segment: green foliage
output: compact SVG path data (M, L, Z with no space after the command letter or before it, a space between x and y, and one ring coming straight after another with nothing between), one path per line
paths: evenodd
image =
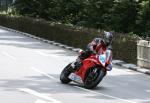
M137 15L138 2L137 2L134 0L117 0L119 1L115 3L112 11L112 18L111 16L112 21L111 19L112 25L111 24L112 28L113 29L120 32L130 32L134 30L135 22Z
M81 0L16 0L15 4L14 4L17 10L21 15L25 16L34 17L38 17L43 18L47 20L60 22L69 23L73 23L77 21L78 19L78 14L80 10L82 7L83 0L81 3Z
M118 32L124 32L126 33L131 32L135 33L139 35L148 35L149 37L150 27L150 0L17 0L14 4L15 9L17 14L19 14L25 16L40 18L42 18L50 21L63 23L66 24L70 24L80 26L84 26L84 27L100 29L111 30Z
M150 38L150 0L142 0L140 3L141 10L138 12L139 16L138 14L138 18L136 22L137 26L136 24L136 33L139 33L140 36L144 36L145 37L149 36Z
M13 0L0 0L0 12L7 12L7 11L9 7L12 3Z
M108 25L110 21L110 18L111 14L110 16L111 9L113 6L114 0L87 0L86 7L85 5L84 12L85 16L84 21L86 21L86 25L85 23L84 26L98 28L105 29L109 29L107 25Z

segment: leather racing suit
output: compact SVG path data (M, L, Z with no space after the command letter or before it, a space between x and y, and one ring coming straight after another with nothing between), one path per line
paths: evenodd
M100 54L104 53L102 52L105 51L107 49L108 50L112 50L112 48L111 44L107 45L104 44L106 43L104 43L102 38L95 38L92 42L88 44L86 50L82 52L79 56L79 61L81 61L89 57L92 53ZM112 70L112 54L111 55L109 59L111 59L110 62L111 60L110 64L109 62L107 67L106 65L106 69L109 71ZM78 66L75 68L79 68L80 65L81 67L81 62L77 62L76 66Z

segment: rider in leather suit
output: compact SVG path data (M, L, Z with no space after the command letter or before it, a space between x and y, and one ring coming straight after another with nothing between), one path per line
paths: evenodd
M74 70L79 70L77 69L81 67L79 66L82 66L82 60L83 60L87 58L93 53L101 54L103 51L107 49L108 50L112 50L112 44L111 46L113 38L113 34L110 32L108 32L104 31L103 38L95 38L92 42L87 45L87 49L81 53L76 61L77 62L72 63L71 67L72 66ZM107 66L107 70L109 70L109 72L112 68L112 63L109 63L111 64ZM111 56L111 61L112 59L112 54Z

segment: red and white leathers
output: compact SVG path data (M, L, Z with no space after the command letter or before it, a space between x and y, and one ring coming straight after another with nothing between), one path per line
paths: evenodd
M79 66L82 66L82 60L86 59L87 58L93 53L95 54L95 53L99 55L99 54L103 54L103 53L107 51L105 50L110 50L111 51L112 50L112 46L110 45L105 45L105 42L104 44L103 39L99 38L95 38L92 42L88 44L86 50L81 52L78 58L75 62L73 62L71 66L75 69L73 70L77 70L81 67ZM110 57L105 61L107 61L106 66L105 66L108 71L112 70L112 52L110 53L105 53L107 54L111 54L111 56L107 55L107 57Z
M104 41L102 40L104 39L99 38L95 38L92 42L88 44L87 49L87 51L91 51L97 53L98 54L102 54L107 50L112 50L112 48L111 44L109 45L105 45ZM112 70L112 53L111 51L111 56L106 56L109 57L106 61L109 61L105 64L108 64L108 66L106 65L108 71Z

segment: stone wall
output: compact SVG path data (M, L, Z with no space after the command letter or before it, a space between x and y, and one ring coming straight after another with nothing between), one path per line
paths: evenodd
M137 62L138 66L148 68L150 69L150 41L142 40L141 40L137 42Z

